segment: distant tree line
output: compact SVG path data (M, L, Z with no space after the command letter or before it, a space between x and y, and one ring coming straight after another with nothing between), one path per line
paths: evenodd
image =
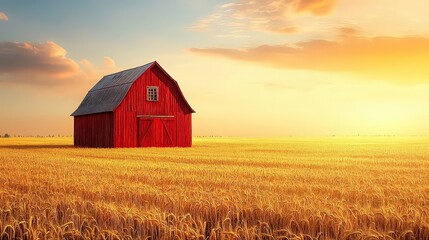
M59 135L15 135L12 137L31 137L42 138L46 138L63 137L71 137L74 135L63 135L57 134ZM3 135L0 134L0 138L11 138L12 136L10 134L6 133Z

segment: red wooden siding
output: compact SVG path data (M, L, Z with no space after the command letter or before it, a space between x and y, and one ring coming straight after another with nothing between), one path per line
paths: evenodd
M114 147L138 147L143 146L166 147L171 146L190 147L192 142L191 123L191 113L185 112L188 111L178 89L175 84L158 66L154 65L135 81L127 94L121 103L114 111ZM158 94L159 100L151 102L146 100L146 86L158 86ZM170 118L141 119L137 117L139 115L174 116ZM148 126L150 121L153 126Z
M95 147L113 147L113 113L101 113L97 114L94 114L74 117L74 146Z
M192 145L192 114L186 114L180 113L182 114L178 114L178 124L177 124L179 132L178 139L178 145L176 146L183 147L191 147Z

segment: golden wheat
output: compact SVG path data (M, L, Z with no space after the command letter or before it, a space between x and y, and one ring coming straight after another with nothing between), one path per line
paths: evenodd
M71 138L34 138L0 139L0 239L55 239L59 238L76 239L319 239L429 239L429 138L327 138L244 139L234 138L195 138L193 148L183 149L172 148L164 149L101 149L73 148Z

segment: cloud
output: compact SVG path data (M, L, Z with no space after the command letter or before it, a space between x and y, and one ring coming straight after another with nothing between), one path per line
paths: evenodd
M356 27L352 26L348 26L344 27L341 27L337 29L340 37L344 37L357 36L361 33L360 29Z
M221 18L222 16L223 15L216 14L212 14L207 17L203 19L202 19L188 29L199 32L209 31L208 30L211 24L213 24L216 20Z
M108 68L114 68L116 67L116 63L115 62L112 58L105 56L103 60L104 66Z
M52 42L41 43L17 42L0 42L0 74L17 74L21 73L38 74L46 76L51 76L60 78L67 77L77 74L79 71L79 65L71 59L66 57L67 51L56 43Z
M295 11L300 12L309 12L313 14L314 15L325 15L330 13L333 9L336 3L336 0L300 0L295 3L297 7L296 6Z
M21 84L36 86L65 86L78 85L84 82L88 82L91 78L98 78L103 74L105 74L107 69L111 70L116 67L113 59L109 57L105 57L103 67L99 68L95 67L89 60L83 60L78 63L72 59L67 57L67 51L61 46L51 41L42 43L20 42L0 42L0 83L11 85L17 84Z
M0 21L8 21L9 18L8 17L4 12L0 12Z
M202 19L189 29L196 31L207 31L213 27L218 27L225 31L247 30L266 31L284 34L288 34L297 32L298 28L294 25L293 20L294 17L303 13L309 13L313 16L327 15L332 11L336 4L337 0L256 0L252 1L242 0L234 0L236 1L219 6L216 12Z
M273 32L281 33L282 34L286 34L298 32L298 28L297 27L289 26L285 26L287 27L283 27L267 28L267 29L272 31Z
M238 49L216 48L190 48L191 52L207 55L216 56L242 61L253 62L279 68L292 69L299 69L314 70L328 72L346 72L372 78L383 79L404 83L424 82L429 83L429 68L426 66L429 61L429 38L421 37L370 37L356 36L356 31L352 29L342 29L343 34L336 40L331 41L325 40L314 40L292 44L274 45L263 45L252 48Z

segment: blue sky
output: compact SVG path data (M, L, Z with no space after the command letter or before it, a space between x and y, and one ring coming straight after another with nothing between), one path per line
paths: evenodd
M201 1L197 4L193 4L199 1L180 1L41 1L36 4L32 1L1 1L1 10L7 13L9 20L7 24L2 22L0 40L6 41L35 42L53 41L67 49L69 58L78 59L88 59L95 62L107 55L111 56L124 65L139 65L143 61L151 60L150 56L156 56L159 48L175 51L195 45L200 41L208 42L204 36L187 30L195 21L209 13L211 8L208 1ZM135 56L136 51L142 53L140 59ZM210 1L212 7L216 6L216 1ZM199 35L198 40L194 37Z

